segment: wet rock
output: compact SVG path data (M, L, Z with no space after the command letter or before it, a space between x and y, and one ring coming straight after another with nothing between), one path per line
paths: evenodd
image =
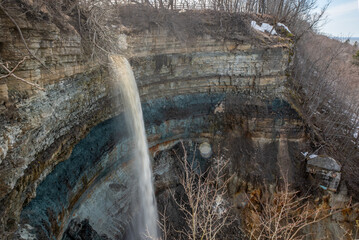
M88 220L89 219L83 219L85 220L81 221L78 219L73 219L69 224L69 226L65 233L64 232L63 240L111 240L105 235L101 235L101 236L93 229Z

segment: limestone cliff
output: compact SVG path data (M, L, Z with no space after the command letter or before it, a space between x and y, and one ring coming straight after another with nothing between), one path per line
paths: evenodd
M123 124L123 116L121 104L106 66L88 59L81 50L81 39L76 32L63 32L51 23L30 21L20 17L18 22L31 52L45 64L46 68L35 59L24 62L15 73L19 76L42 86L46 91L35 90L10 77L2 85L1 91L5 104L1 106L0 157L0 239L35 238L42 239L61 239L72 217L89 222L98 234L114 238L121 237L128 220L117 222L118 216L125 216L129 207L130 182L132 166L128 152L132 139ZM190 42L185 42L170 34L166 29L154 28L149 30L121 37L126 46L124 53L130 60L140 90L148 138L153 155L177 143L179 139L193 139L199 142L205 139L213 143L220 142L229 148L238 173L233 191L237 191L241 181L252 178L253 182L262 180L273 181L279 174L279 168L288 166L291 177L295 176L294 167L301 164L296 156L298 149L305 145L305 135L302 121L286 100L286 73L289 63L291 45L288 39L276 37L260 44L244 36L242 41L215 38L208 35L198 36ZM12 22L4 15L0 15L1 23L0 51L2 59L15 61L22 58L27 51ZM296 152L288 151L297 148Z

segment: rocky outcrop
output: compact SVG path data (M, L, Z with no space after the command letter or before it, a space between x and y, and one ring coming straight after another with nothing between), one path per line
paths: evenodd
M64 235L65 239L78 230L77 225L95 237L105 236L114 239L122 236L128 223L129 202L132 164L128 151L131 145L131 138L124 125L122 107L112 78L105 67L95 62L87 61L81 51L81 38L74 32L62 32L53 24L41 22L35 26L24 18L19 23L30 49L45 64L46 68L36 60L29 60L20 66L16 74L45 88L43 92L22 84L14 79L7 79L1 96L6 105L2 106L0 140L0 239L10 239L36 236L40 239L60 239ZM200 143L206 140L214 146L220 143L229 149L228 157L234 158L233 167L237 174L232 186L232 192L240 191L243 181L274 181L280 170L288 171L293 179L296 175L295 167L302 164L291 149L301 149L305 137L302 121L286 100L286 76L290 55L290 42L279 37L267 43L257 44L248 39L242 41L220 40L206 35L198 37L190 42L184 42L171 35L164 29L156 29L122 37L128 46L124 52L130 60L139 87L150 149L154 156L162 150L174 145L181 139L195 139ZM0 38L2 58L19 59L26 50L11 21L1 14L1 31L5 34ZM165 172L165 166L158 164L157 172ZM167 187L164 180L156 189ZM71 227L66 229L72 218ZM285 166L289 169L280 169Z

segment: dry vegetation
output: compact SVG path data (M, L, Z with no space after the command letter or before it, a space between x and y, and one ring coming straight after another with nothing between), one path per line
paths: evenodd
M273 192L264 189L263 193L258 190L254 191L248 195L248 206L245 210L244 227L245 230L249 239L257 240L274 239L283 239L287 240L300 239L304 239L306 235L304 229L311 225L319 222L329 217L338 210L322 205L317 206L311 202L310 196L306 195L302 196L298 191L291 190L289 184L285 181L282 187Z
M357 92L359 87L359 69L357 65L353 64L353 56L357 50L354 46L311 33L305 35L305 37L299 41L296 47L291 85L292 89L291 96L294 100L299 112L309 127L308 130L311 135L314 149L319 154L324 153L328 154L340 161L343 166L343 176L350 189L353 196L358 196L359 190L359 159L358 148L359 140L358 136L359 116L359 101Z

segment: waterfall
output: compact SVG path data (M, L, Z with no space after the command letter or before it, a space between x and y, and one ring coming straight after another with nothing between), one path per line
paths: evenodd
M148 151L148 147L144 124L140 99L138 89L132 69L126 58L116 55L114 55L109 57L112 64L112 69L113 75L118 83L117 87L121 90L122 100L124 105L126 118L126 123L134 139L134 144L133 153L136 171L135 174L138 183L136 186L137 190L134 195L132 203L136 205L132 208L136 210L136 212L134 212L133 233L131 233L133 239L147 239L146 235L151 237L149 239L158 239L157 226L157 208L154 193L151 165Z

